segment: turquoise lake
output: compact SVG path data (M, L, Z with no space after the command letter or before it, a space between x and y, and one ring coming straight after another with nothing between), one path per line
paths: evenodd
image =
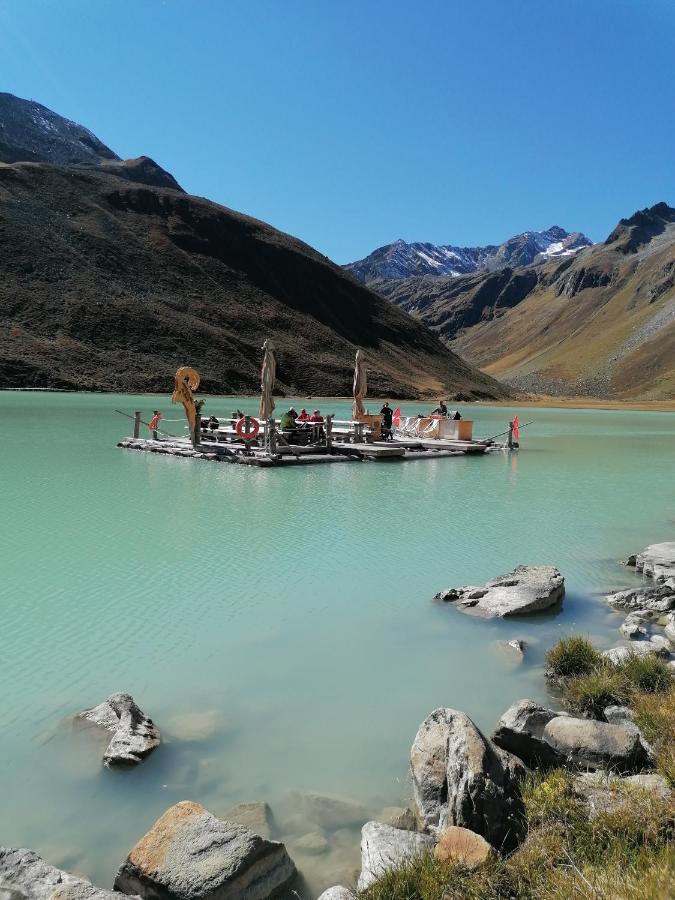
M546 698L542 661L546 648L562 634L580 631L606 647L618 643L620 618L603 603L603 592L632 584L637 576L617 563L629 553L675 535L675 414L650 412L460 407L480 437L502 430L515 412L534 423L522 432L520 453L424 461L340 464L269 471L126 451L115 446L132 428L114 409L181 416L166 397L0 392L1 682L0 845L32 847L49 861L109 886L128 850L166 808L182 799L198 800L218 816L241 801L266 800L272 806L283 840L314 891L347 878L358 865L358 827L326 832L331 849L321 856L304 856L293 847L302 830L290 791L312 791L358 800L375 817L384 806L405 804L411 793L406 771L409 749L419 723L438 705L461 708L488 732L504 709L521 697ZM521 563L555 564L566 576L567 594L561 612L526 619L483 621L431 602L443 587L484 581ZM164 743L147 761L130 771L105 771L99 762L107 738L72 727L72 714L120 690L128 691L161 728ZM257 401L209 398L203 413L257 412ZM515 636L527 641L526 662L515 666L494 644ZM347 401L322 401L322 411L348 416ZM403 403L403 413L423 412L425 404ZM182 434L182 421L165 426Z

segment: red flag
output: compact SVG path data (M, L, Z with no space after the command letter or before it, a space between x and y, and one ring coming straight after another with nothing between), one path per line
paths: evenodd
M395 427L399 427L400 423L401 416L401 412L399 407L398 407L394 410L393 417L393 422L395 426Z
M153 417L148 424L149 430L154 431L156 430L160 421L162 417L161 413L156 413Z
M519 427L518 416L515 416L513 422L513 436L516 441L519 440Z

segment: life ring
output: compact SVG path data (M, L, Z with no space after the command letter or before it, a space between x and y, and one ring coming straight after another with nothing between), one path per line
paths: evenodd
M235 429L238 436L245 441L250 441L256 438L260 429L260 424L253 416L249 417L249 425L251 429L248 433L245 429L246 425L246 417L242 417L236 424Z

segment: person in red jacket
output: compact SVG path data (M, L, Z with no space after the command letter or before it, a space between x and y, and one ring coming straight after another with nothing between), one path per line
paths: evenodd
M309 418L309 421L315 423L323 423L324 419L320 412L317 408Z
M310 417L305 408L302 408L299 415L298 416L296 421L302 422L306 422L310 420Z

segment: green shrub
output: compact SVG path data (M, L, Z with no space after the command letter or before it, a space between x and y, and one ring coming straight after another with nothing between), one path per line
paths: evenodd
M585 637L575 635L562 639L547 652L546 658L548 673L554 677L565 678L587 674L602 664L603 659L600 653Z
M673 678L666 662L662 659L653 654L642 656L632 653L615 668L631 687L641 692L648 693L665 693L673 687Z
M565 686L565 694L572 708L577 712L599 718L606 707L612 705L625 703L628 696L628 691L625 679L620 672L611 667L603 666L592 671L585 675L571 679Z

